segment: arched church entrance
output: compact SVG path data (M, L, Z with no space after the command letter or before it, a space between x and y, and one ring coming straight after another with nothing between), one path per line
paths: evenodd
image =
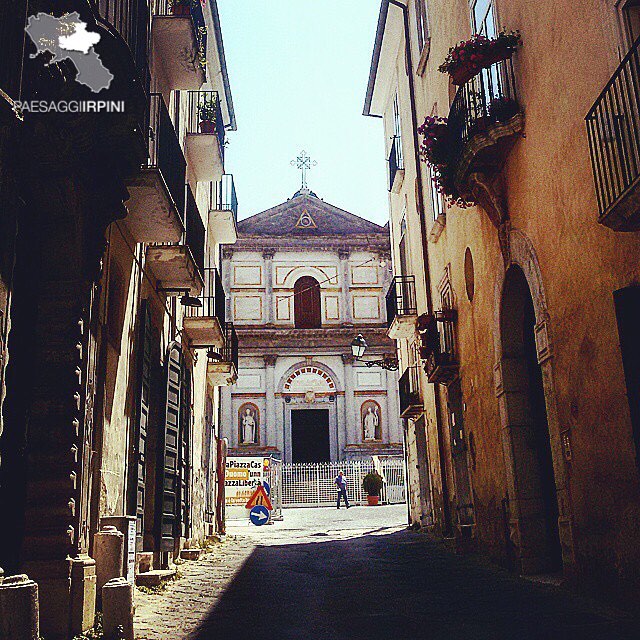
M558 501L554 471L542 371L538 361L535 338L535 312L531 293L525 274L519 266L513 264L506 273L500 308L500 334L506 411L508 420L506 436L509 440L515 491L512 508L518 523L521 568L526 574L562 570L562 557L558 524Z
M285 418L285 462L300 463L310 463L327 462L336 459L339 448L337 407L338 401L336 383L332 374L327 368L317 363L304 363L292 368L283 380L282 390Z

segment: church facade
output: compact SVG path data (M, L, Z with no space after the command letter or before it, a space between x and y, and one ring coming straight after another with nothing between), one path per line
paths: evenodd
M402 454L402 429L398 411L397 372L366 366L365 362L393 355L395 346L386 336L385 294L390 282L390 241L387 229L329 204L304 187L286 202L238 223L238 243L224 248L222 273L225 289L231 292L227 316L233 320L239 337L239 373L236 386L224 388L222 398L223 434L229 441L229 455L274 455L286 462L318 462L368 458L374 455ZM362 361L355 360L350 346L354 336L363 334L369 347Z

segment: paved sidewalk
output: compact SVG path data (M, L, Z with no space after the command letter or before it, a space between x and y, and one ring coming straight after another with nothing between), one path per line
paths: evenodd
M206 617L210 609L216 604L236 573L255 548L255 544L251 540L228 536L224 542L216 545L213 550L197 561L181 563L178 568L178 578L167 585L166 589L158 594L145 593L137 589L135 595L135 631L137 640L181 640L188 637Z
M557 587L529 582L473 558L455 556L427 536L409 531L402 525L405 513L399 507L358 507L338 512L334 509L298 509L285 511L285 521L258 528L240 522L228 528L233 537L199 562L181 565L182 576L163 595L139 597L136 619L139 640L154 640L161 638L200 640L242 640L254 636L263 640L397 640L421 639L438 640L495 640L633 640L640 638L640 627L630 617L585 600Z

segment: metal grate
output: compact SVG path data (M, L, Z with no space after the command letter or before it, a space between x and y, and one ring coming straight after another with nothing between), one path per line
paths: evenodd
M379 458L375 463L373 459L368 460L302 464L298 463L282 464L282 503L284 507L317 506L335 505L337 497L337 489L334 482L339 470L344 473L347 483L347 493L351 504L365 504L367 500L366 494L362 489L362 480L367 473L376 470L383 477L384 483L380 498L382 503L398 504L406 501L405 467L403 457L391 457Z
M223 174L221 180L210 183L208 197L209 209L219 211L232 211L235 221L237 224L238 202L233 177L231 174Z
M149 154L148 167L158 169L174 202L177 211L181 217L184 215L186 190L185 186L186 176L186 162L176 132L161 94L155 93L150 96Z
M640 60L639 55L640 39L638 39L627 54L586 116L586 121L595 183L600 213L604 214L637 179L640 175Z
M415 276L411 275L404 275L400 276L395 276L386 295L387 326L391 327L396 316L404 316L417 314L417 308L415 286Z
M225 130L222 113L220 97L217 91L188 91L187 120L187 134L211 134L217 137L220 153L220 157L224 160L225 138ZM212 129L207 128L207 122L211 123Z

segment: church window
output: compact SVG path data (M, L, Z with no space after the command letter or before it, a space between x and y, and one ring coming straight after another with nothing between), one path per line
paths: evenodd
M306 329L321 328L321 301L320 286L317 280L310 276L303 276L297 280L294 286L294 305L295 327L301 329Z

